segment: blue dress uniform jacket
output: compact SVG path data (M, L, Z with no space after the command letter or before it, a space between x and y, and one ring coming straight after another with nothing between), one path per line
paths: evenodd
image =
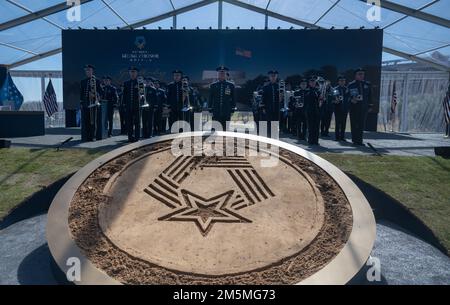
M127 121L126 126L127 124L128 137L129 141L137 141L140 136L140 105L139 96L138 83L136 79L124 82L123 87L123 102L126 108Z
M209 103L213 116L213 120L220 121L225 129L224 123L230 120L232 112L236 105L235 98L235 87L233 83L226 81L218 81L210 85Z
M90 102L89 100L89 96L91 85L91 78L86 78L81 81L80 86L80 98L81 120L81 133L82 141L93 141L96 133L97 119L97 106L93 109L88 108ZM98 96L100 97L104 94L100 84L100 80L95 78L93 81L95 81L95 86ZM93 116L93 118L90 117Z
M349 105L348 90L346 86L337 86L333 88L332 102L333 106L333 110L335 117L335 139L339 141L345 140L345 135L346 123Z
M348 84L348 93L350 102L349 105L350 116L352 136L352 141L354 144L361 145L363 144L363 132L365 128L365 123L368 109L371 102L371 84L366 81L357 81L355 80Z

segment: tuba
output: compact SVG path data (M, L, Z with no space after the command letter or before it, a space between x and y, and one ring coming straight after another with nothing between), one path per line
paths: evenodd
M89 103L88 107L90 110L90 123L93 124L95 123L95 119L96 109L97 106L100 106L98 92L97 93L96 80L96 76L92 75L89 81Z
M137 80L138 84L138 90L139 102L140 108L148 108L149 106L146 99L146 86L144 80L145 79L141 76L140 78L139 76Z

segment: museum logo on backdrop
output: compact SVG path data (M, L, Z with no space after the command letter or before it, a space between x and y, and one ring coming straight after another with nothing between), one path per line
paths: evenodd
M135 37L133 42L133 46L130 52L122 53L121 58L129 63L134 64L141 64L154 62L154 61L159 59L160 57L159 53L153 52L147 43L146 37L141 35Z

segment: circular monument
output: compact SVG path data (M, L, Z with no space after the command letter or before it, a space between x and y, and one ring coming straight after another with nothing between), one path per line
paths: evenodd
M218 132L208 137L201 133L164 136L129 145L113 151L90 163L71 178L56 196L49 211L47 234L50 250L59 267L64 271L69 270L68 258L75 257L81 261L81 284L280 284L315 283L322 284L345 284L362 268L370 253L375 237L375 224L372 212L365 198L348 177L328 162L299 148L276 140L244 134Z

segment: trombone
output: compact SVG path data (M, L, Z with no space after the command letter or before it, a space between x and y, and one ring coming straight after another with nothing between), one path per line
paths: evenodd
M92 75L89 81L89 103L88 107L90 112L90 123L92 126L95 122L95 120L96 108L94 107L100 106L100 103L98 102L99 98L97 90L96 83L97 82L96 77Z
M182 109L182 112L188 112L192 110L194 108L191 106L190 95L190 91L189 84L187 79L183 79L182 82L182 98L184 106Z
M149 105L146 99L146 86L144 80L145 79L141 76L137 78L138 86L138 90L139 102L140 108L148 108L149 106Z
M283 100L283 107L279 110L285 114L289 111L289 102L286 89L286 84L284 80L280 80L279 85L279 93L281 98L282 96Z

